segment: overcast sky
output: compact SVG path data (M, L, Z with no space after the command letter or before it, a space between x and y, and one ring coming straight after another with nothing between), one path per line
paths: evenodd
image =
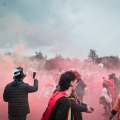
M25 44L25 49L28 53L28 51L33 51L28 54L32 54L36 51L41 51L49 57L53 57L57 54L61 54L64 57L80 57L78 58L86 57L90 49L94 49L98 55L100 57L104 56L117 55L120 57L120 0L62 0L0 0L0 49L13 49L17 44L21 43Z

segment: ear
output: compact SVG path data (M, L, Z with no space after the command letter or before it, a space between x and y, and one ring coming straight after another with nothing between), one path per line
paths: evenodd
M73 81L71 81L70 84L70 86L73 86Z

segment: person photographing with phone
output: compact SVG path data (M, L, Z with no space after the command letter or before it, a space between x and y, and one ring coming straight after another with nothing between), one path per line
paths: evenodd
M24 83L23 81L26 76L27 75L23 72L23 68L19 67L17 68L16 68L12 71L14 75L13 79L14 79L13 81L6 85L5 90L4 88L3 99L6 102L8 102L8 119L11 120L26 120L27 114L31 112L30 111L28 100L28 93L36 92L38 89L38 80L36 79L35 78L36 73L34 72L33 74L34 84L35 85L31 86L27 83Z

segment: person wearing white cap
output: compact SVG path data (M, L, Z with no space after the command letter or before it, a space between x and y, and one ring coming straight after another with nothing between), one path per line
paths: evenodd
M26 74L24 74L23 69L24 68L19 67L17 68L16 68L12 71L14 74L13 79L14 79L11 83L7 84L4 90L3 96L3 100L6 102L8 102L8 119L11 120L26 120L27 114L30 113L29 105L28 100L28 93L36 92L38 89L38 80L36 79L34 79L34 84L35 85L31 86L27 83L24 83L23 80L26 76Z

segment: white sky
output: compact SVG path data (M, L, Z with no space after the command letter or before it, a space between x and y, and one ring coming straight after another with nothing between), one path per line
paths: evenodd
M7 49L14 50L14 46L15 46L21 42L25 44L25 53L34 54L34 51L42 51L43 54L53 58L56 54L60 54L64 57L77 57L82 58L88 55L90 49L95 49L99 57L114 55L118 55L120 58L120 30L119 32L120 26L120 0L63 0L0 0L0 50Z

